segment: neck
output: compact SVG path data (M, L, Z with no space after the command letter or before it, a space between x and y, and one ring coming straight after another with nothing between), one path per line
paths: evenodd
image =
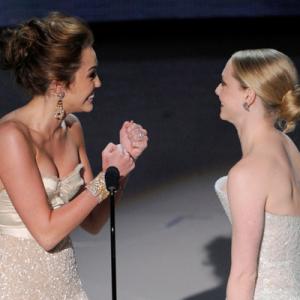
M262 119L258 120L248 120L243 124L239 126L236 126L236 127L241 145L243 157L244 157L251 153L255 146L260 144L260 141L263 141L266 137L271 132L275 130L274 125L272 121L267 119Z

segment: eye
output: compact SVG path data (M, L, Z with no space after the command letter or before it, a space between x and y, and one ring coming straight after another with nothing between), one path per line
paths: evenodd
M94 71L89 74L89 76L91 79L95 79L97 77L97 73L95 69Z
M226 85L222 78L221 78L220 82L221 86L225 86Z

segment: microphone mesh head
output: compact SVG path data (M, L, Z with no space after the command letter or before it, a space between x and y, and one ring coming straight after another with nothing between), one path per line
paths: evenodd
M111 191L115 191L118 190L119 185L119 181L120 175L119 171L116 167L112 166L106 170L105 177L105 181L107 189L107 190Z

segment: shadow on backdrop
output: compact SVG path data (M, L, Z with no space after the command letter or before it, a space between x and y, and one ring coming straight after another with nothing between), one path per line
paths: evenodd
M205 249L207 253L207 261L204 263L207 265L212 265L214 274L220 281L219 286L192 296L182 299L185 300L224 300L226 296L226 287L227 279L229 274L230 266L231 239L227 237L217 237L206 245Z

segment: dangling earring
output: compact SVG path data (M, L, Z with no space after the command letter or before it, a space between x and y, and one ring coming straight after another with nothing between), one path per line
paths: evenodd
M54 117L58 120L62 120L65 114L65 112L63 106L63 99L65 95L65 93L64 92L60 92L57 94L58 100L56 106L56 111L55 109Z
M243 108L247 111L249 112L250 111L249 107L250 109L250 105L246 102L243 103Z

